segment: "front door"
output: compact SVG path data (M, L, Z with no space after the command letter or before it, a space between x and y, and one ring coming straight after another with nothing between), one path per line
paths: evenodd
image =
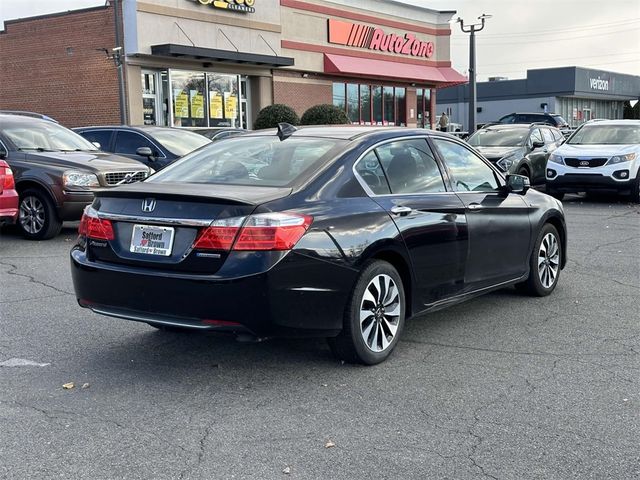
M162 118L161 112L159 108L160 103L159 99L158 78L158 73L150 71L143 71L141 75L142 85L143 119L143 125L157 125L161 124Z
M373 199L388 212L401 234L411 260L415 284L413 306L418 311L433 303L461 292L463 288L464 270L468 248L467 228L464 205L456 195L446 190L442 174L425 138L415 138L384 143L357 162L356 171L364 182L369 185Z
M531 249L531 229L528 206L521 195L513 193L506 193L496 172L482 159L461 143L443 138L433 138L432 141L447 169L457 195L465 205L469 236L469 255L466 266L465 281L468 290L475 290L522 277L527 272Z

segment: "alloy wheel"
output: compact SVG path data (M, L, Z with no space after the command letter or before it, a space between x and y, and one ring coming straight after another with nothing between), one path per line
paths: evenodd
M553 233L547 233L540 244L540 247L538 255L538 273L541 284L546 290L553 286L559 272L560 256L560 251L557 238Z
M366 287L360 306L360 328L362 337L367 347L374 352L381 352L386 350L394 339L400 322L401 304L399 290L393 279L389 275L381 274L374 277Z
M23 229L30 234L36 234L41 231L45 223L45 207L41 200L35 196L30 195L23 198L20 204L19 217L19 221Z

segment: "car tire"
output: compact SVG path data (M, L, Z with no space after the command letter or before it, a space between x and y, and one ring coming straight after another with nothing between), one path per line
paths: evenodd
M532 179L530 174L527 168L523 167L521 167L518 171L518 175L524 176L528 178L530 182L531 185L532 183Z
M640 203L640 172L638 172L638 176L635 180L632 185L630 194L630 198L629 198L632 203Z
M560 274L563 255L561 239L556 228L552 225L548 223L541 229L532 251L529 264L530 268L529 276L526 281L516 285L517 289L532 296L542 297L551 294L557 285Z
M561 201L563 200L565 194L563 193L558 192L548 186L546 186L545 190L546 194L547 194Z
M19 214L17 223L24 237L31 240L46 240L58 235L62 227L62 221L58 218L54 204L49 195L41 189L35 188L29 188L20 193Z
M404 287L400 275L390 263L379 260L373 260L365 265L358 278L349 299L344 316L342 332L336 337L327 339L333 354L345 362L372 365L382 362L389 356L397 344L404 328L406 307Z

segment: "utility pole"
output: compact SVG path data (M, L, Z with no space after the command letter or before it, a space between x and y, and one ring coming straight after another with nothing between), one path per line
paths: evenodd
M119 99L120 117L120 122L123 126L128 123L127 120L125 98L124 77L123 68L124 54L121 42L121 38L119 18L119 0L112 0L112 4L114 9L115 37L115 48L112 49L112 57L117 68L118 78Z
M469 124L467 128L469 135L475 132L476 128L476 65L475 42L475 33L484 29L486 19L491 18L491 15L483 14L477 18L481 21L481 23L468 25L466 27L462 18L458 17L457 22L460 23L461 30L465 33L470 33L469 64L469 116L468 118Z

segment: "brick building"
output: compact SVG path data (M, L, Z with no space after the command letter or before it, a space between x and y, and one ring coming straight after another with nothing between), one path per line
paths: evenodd
M301 114L312 105L329 102L344 108L353 123L430 127L435 120L435 89L467 82L465 78L450 67L450 20L455 12L443 12L387 0L121 0L122 52L126 113L129 123L183 126L250 126L260 108L273 103L288 104ZM113 3L101 7L6 22L5 31L0 34L0 109L32 110L49 115L70 126L120 122L117 70L112 50L116 45Z

